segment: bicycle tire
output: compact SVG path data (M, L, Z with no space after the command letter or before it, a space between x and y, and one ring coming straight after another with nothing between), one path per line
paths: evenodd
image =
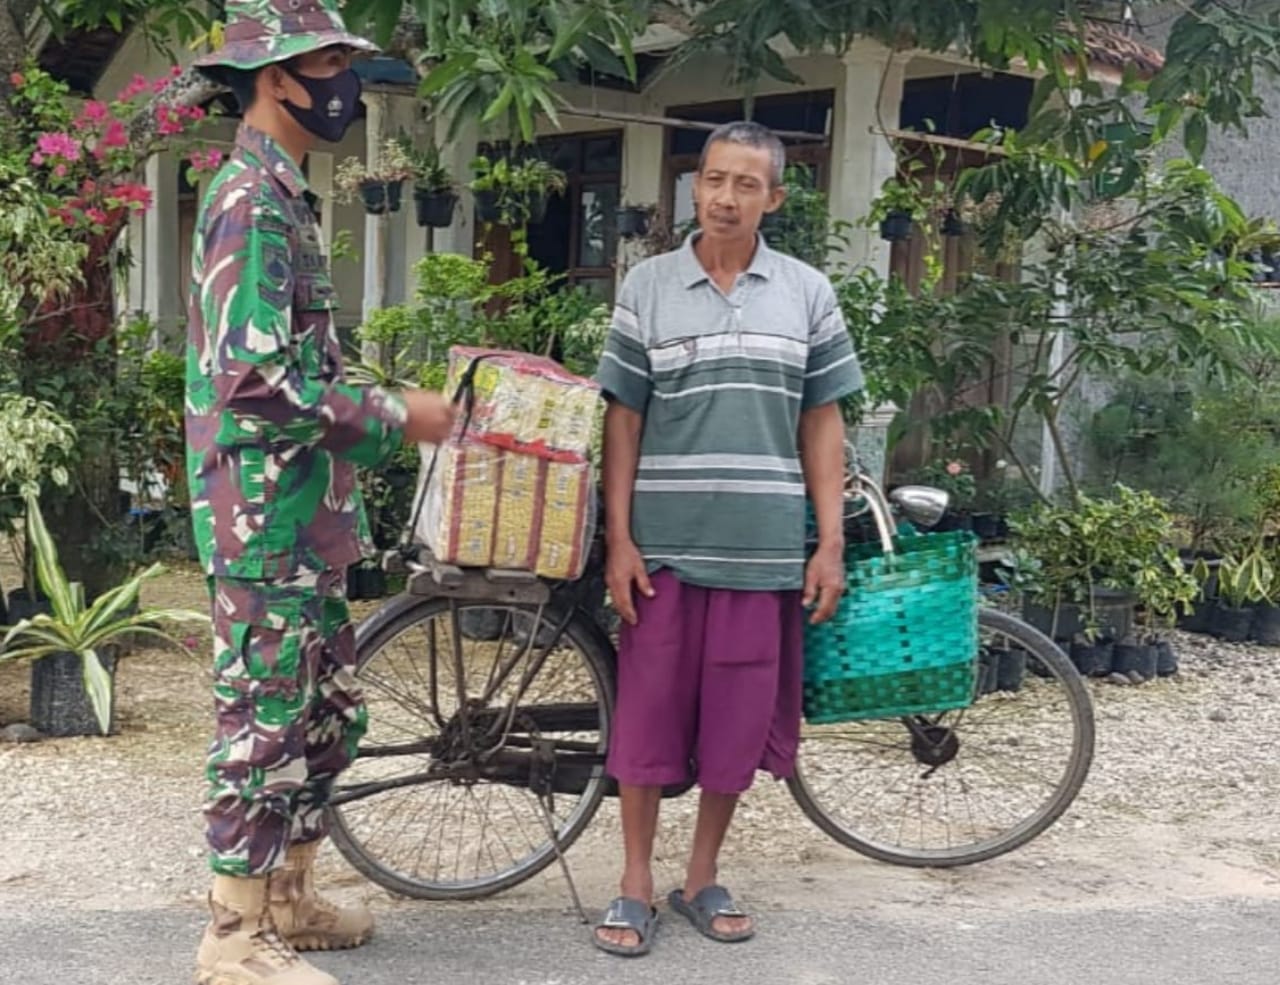
M377 858L350 831L342 815L342 808L328 808L332 841L347 861L371 881L402 897L435 901L458 901L484 898L503 892L535 876L557 859L557 852L551 838L519 866L495 878L476 880L460 885L445 885L409 879ZM402 595L388 601L357 628L357 676L394 639L416 625L449 611L449 599ZM575 609L562 632L578 650L594 678L605 710L605 720L599 725L606 743L612 722L616 664L611 643L589 617ZM559 831L559 852L565 852L581 835L597 813L606 791L608 781L601 768L590 780L567 825ZM507 610L537 612L537 607L479 600L460 604L465 608L479 608L490 605ZM555 626L566 616L566 610L549 605L542 609L543 619Z
M909 850L889 847L861 837L844 827L824 810L806 783L799 762L793 776L787 780L791 794L803 812L819 829L839 843L865 856L885 863L916 868L953 868L984 862L1022 847L1053 825L1070 806L1086 780L1091 765L1095 740L1095 726L1090 696L1079 674L1061 649L1046 636L1021 620L994 609L982 608L979 613L979 626L1005 635L1042 662L1065 689L1072 714L1073 742L1067 768L1053 795L1032 815L1006 832L985 842L953 849L931 849Z

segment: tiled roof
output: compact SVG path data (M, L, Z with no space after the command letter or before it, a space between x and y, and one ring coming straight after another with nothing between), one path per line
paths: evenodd
M1124 71L1132 64L1139 76L1148 78L1160 71L1164 65L1164 57L1159 51L1128 36L1113 27L1089 20L1085 27L1085 49L1092 63Z

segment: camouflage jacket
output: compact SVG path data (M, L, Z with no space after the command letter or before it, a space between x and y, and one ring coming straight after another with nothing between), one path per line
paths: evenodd
M368 529L355 468L377 466L398 450L405 420L403 400L385 391L346 384L333 315L336 299L318 226L306 198L306 182L293 160L268 136L242 124L234 153L213 181L197 219L192 263L193 281L188 324L186 420L187 462L196 543L207 574L244 579L274 579L343 567L359 560L369 550Z

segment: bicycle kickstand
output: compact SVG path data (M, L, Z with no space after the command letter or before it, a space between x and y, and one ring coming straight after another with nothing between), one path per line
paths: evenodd
M564 876L575 908L583 924L589 924L590 920L585 911L565 856L561 848L552 813L554 790L550 775L536 776L532 786L542 813L544 823L559 865ZM544 739L533 739L533 759L536 764L542 755L554 762L554 744Z

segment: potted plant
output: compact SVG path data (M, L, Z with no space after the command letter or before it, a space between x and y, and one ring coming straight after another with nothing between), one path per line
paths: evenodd
M1024 577L1024 618L1056 639L1124 640L1133 629L1139 573L1166 550L1174 535L1173 519L1164 503L1147 492L1136 492L1118 484L1110 498L1102 499L1080 494L1075 505L1042 504L1012 521L1015 547L1015 567L1035 563L1028 570L1034 577Z
M165 568L156 564L86 605L83 586L67 581L35 496L27 497L27 531L40 585L49 600L51 611L20 620L6 631L0 660L34 659L31 699L32 726L50 736L109 734L113 718L116 647L125 640L145 636L182 646L155 625L161 622L207 622L206 616L183 610L138 610L138 600L143 584L163 574Z
M433 145L423 152L416 152L406 147L406 154L410 162L410 175L413 181L413 191L416 219L419 226L426 228L448 228L452 223L459 198L456 181L440 160L438 149Z
M383 144L377 166L368 167L356 157L349 157L340 164L335 174L335 187L340 201L349 205L358 195L367 214L376 215L398 212L401 208L403 183L413 169L401 139L389 137Z
M477 214L481 221L513 227L521 227L542 221L545 217L549 193L562 193L567 186L564 173L538 158L529 158L519 161L506 157L492 159L481 155L472 162L473 176L470 186L475 198Z
M1030 507L1035 497L1034 491L1020 475L1011 475L1006 461L1000 460L995 463L993 474L979 483L974 503L973 523L975 534L983 541L1004 541L1010 536L1009 519L1011 514Z
M1178 669L1177 658L1169 633L1182 613L1194 604L1202 584L1186 567L1177 552L1166 546L1150 563L1140 568L1135 579L1139 600L1142 607L1145 636L1143 643L1152 649L1153 655L1149 658L1143 655L1137 657L1143 664L1144 677L1151 677L1144 672L1151 666L1156 676L1172 676Z
M1246 642L1250 635L1254 618L1254 605L1266 599L1276 578L1276 569L1263 549L1256 547L1246 552L1224 557L1218 566L1218 596L1210 618L1210 634L1227 642Z
M625 240L629 240L646 236L649 230L650 219L654 211L652 206L624 204L617 211L617 227L618 235Z
M905 241L910 238L914 223L924 217L924 209L916 182L894 178L886 181L882 186L880 194L873 204L867 221L878 224L881 238L889 242Z

